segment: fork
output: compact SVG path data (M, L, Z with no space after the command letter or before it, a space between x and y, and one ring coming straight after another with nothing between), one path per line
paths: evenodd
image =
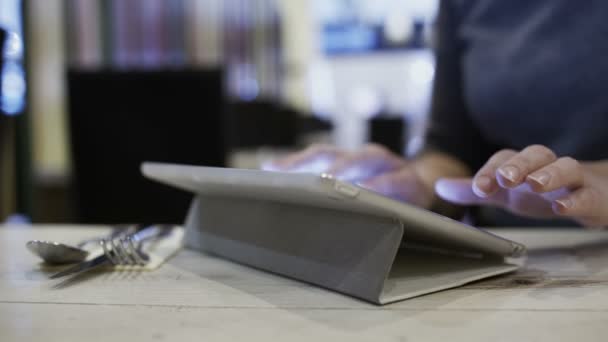
M143 242L149 240L160 238L165 235L170 231L162 226L154 225L139 231L135 233L115 238L103 239L99 241L105 256L113 265L134 266L143 266L149 261L149 257L142 249Z

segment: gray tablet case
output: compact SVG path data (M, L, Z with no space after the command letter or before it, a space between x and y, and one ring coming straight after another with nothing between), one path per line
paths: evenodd
M392 217L284 202L235 196L220 196L199 191L196 195L185 222L187 247L212 254L267 271L303 281L379 304L385 304L462 285L469 282L516 270L519 263L515 259L449 247L449 243L430 244L407 234L403 222ZM144 173L149 177L176 186L174 181L155 174L153 166ZM522 255L520 250L513 255Z

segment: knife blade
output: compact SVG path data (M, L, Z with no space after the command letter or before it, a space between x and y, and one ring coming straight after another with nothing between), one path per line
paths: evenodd
M64 270L50 276L50 279L55 279L63 277L74 274L80 274L105 265L112 264L108 257L104 254L101 255L90 260L82 262Z

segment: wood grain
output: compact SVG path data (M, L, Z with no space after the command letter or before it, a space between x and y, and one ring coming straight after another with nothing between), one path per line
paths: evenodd
M377 340L400 341L515 341L605 341L608 329L608 233L578 230L538 229L533 230L505 229L493 232L526 244L530 248L527 266L519 272L478 282L459 288L441 292L382 307L376 306L320 288L191 251L183 251L159 270L147 273L117 272L98 272L68 281L50 281L47 276L58 269L42 266L23 246L28 239L57 239L70 242L104 233L108 227L38 226L34 228L0 227L0 341L115 341L152 340L165 341L303 340L362 341Z

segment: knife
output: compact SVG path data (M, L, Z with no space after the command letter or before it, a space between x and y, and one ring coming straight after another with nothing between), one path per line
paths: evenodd
M89 271L102 266L111 264L110 260L104 253L88 261L85 261L75 265L65 270L59 272L50 276L51 279L59 278L73 274L77 274Z

